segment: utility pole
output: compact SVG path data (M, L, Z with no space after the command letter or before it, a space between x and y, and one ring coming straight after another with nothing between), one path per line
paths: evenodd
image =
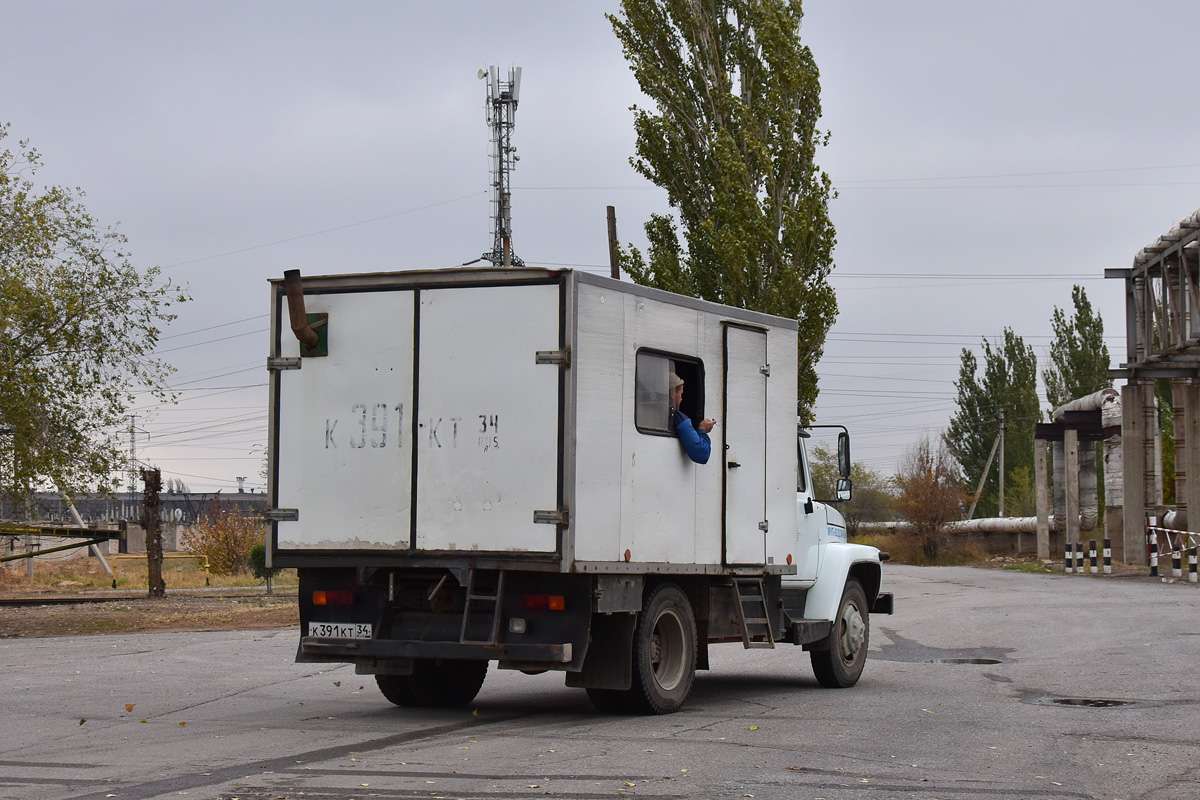
M510 68L507 81L501 80L497 66L478 70L478 78L487 81L485 108L487 121L492 129L492 177L494 218L494 241L492 251L482 254L482 259L498 266L524 266L524 262L514 254L512 244L510 174L519 158L510 140L515 126L515 113L519 99L521 67Z
M1006 430L1005 411L1002 407L999 411L999 481L998 515L1001 519L1005 516L1004 512L1005 498L1005 434Z

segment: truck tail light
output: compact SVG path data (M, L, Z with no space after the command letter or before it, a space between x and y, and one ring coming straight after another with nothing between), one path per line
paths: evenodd
M532 594L523 596L523 606L527 609L533 611L561 611L565 610L565 600L563 596L555 595L550 595Z
M324 606L349 606L353 604L354 600L354 595L352 591L346 590L317 590L312 593L313 605Z

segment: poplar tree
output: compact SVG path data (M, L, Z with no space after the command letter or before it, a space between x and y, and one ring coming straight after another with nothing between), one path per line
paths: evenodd
M173 369L153 356L162 327L173 318L166 308L185 297L169 282L160 282L156 268L141 272L130 262L125 237L113 228L101 226L84 207L82 189L37 185L33 179L41 164L39 153L25 140L14 150L0 149L0 491L17 505L34 491L52 485L70 495L109 485L112 474L127 467L119 430L139 388L165 397L165 380ZM0 148L9 135L7 125L0 125Z
M1108 376L1110 357L1104 338L1103 321L1098 311L1094 311L1082 286L1074 285L1072 291L1073 314L1068 318L1063 310L1055 306L1052 317L1053 339L1050 348L1050 364L1042 374L1051 411L1064 403L1112 386L1112 380Z
M1007 429L1005 440L1006 495L1009 486L1018 491L1025 488L1016 484L1014 473L1024 476L1026 482L1032 473L1034 428L1039 418L1039 403L1036 390L1037 362L1034 350L1009 328L1004 328L1002 340L994 345L985 338L982 342L983 358L982 375L977 376L979 365L975 354L968 348L962 349L959 378L955 383L957 409L945 433L945 441L963 469L966 489L973 494L987 465L988 457L999 432L999 411L1004 410ZM994 516L998 512L999 486L998 453L991 468L975 513L976 518Z
M654 110L633 106L637 153L630 162L639 173L666 190L673 214L654 214L644 227L649 242L646 257L635 247L620 251L620 265L637 283L798 320L801 416L809 417L818 392L815 366L838 308L828 276L833 267L834 227L827 212L833 184L815 162L816 151L829 139L816 125L821 113L819 73L811 52L800 40L801 0L623 0L619 16L607 15L641 89L655 105Z

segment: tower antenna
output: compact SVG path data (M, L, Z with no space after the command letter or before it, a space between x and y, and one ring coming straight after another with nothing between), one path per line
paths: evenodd
M511 141L519 97L521 74L521 67L510 68L507 81L501 80L498 67L492 66L478 71L478 78L487 81L485 108L487 122L492 130L492 150L490 174L492 178L493 198L494 241L492 250L483 254L481 258L496 266L524 266L523 260L516 256L512 248L510 174L519 158Z

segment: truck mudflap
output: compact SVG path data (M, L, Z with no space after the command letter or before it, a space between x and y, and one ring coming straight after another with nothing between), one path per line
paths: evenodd
M889 592L880 592L876 597L870 608L870 613L875 614L885 614L890 615L894 613L894 601L893 594Z

